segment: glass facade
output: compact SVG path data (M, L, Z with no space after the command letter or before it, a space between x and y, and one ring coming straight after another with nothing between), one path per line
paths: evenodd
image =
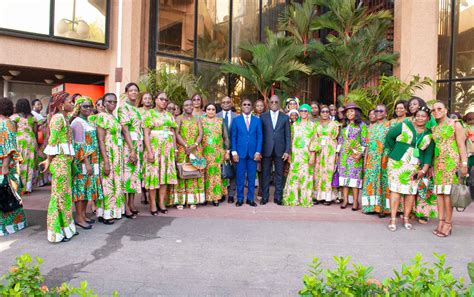
M19 35L32 38L44 39L49 41L70 42L98 45L100 47L107 47L107 41L108 31L107 27L109 4L109 0L2 0L0 3L0 33L14 35Z
M152 9L150 30L155 37L150 49L153 59L149 60L149 68L161 67L165 64L171 71L188 71L200 76L203 84L209 94L207 98L213 101L218 101L226 95L256 98L258 94L245 80L221 73L219 68L223 61L238 61L242 56L239 44L243 42L258 42L264 40L263 28L268 27L272 30L277 31L278 15L288 2L283 0L152 0L151 5Z
M439 0L439 7L438 48L438 69L437 73L438 85L437 99L448 103L451 110L462 114L469 110L474 112L474 0Z

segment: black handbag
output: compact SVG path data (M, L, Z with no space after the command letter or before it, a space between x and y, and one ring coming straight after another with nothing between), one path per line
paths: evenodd
M13 190L10 184L6 175L4 175L3 181L1 185L0 186L0 211L5 212L3 213L10 212L11 212L18 209L18 208L22 207L22 204L21 199L17 192Z
M221 166L221 178L224 179L231 179L235 177L234 167L230 161L225 161Z

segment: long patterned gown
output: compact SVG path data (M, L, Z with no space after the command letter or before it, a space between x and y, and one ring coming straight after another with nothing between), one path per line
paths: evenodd
M6 120L0 120L0 171L5 158L9 157L10 158L8 179L12 188L20 195L20 189L19 185L20 181L20 172L18 163L22 161L22 156L17 148L16 131L15 123L8 119ZM0 211L0 236L3 236L14 233L26 227L26 217L23 208L22 207L10 212L4 212ZM3 184L5 176L0 173L0 184Z
M227 195L227 180L221 180L221 166L224 162L225 150L229 149L229 141L227 135L227 131L223 123L223 119L216 117L212 119L206 117L202 120L203 132L203 141L202 139L203 154L206 160L206 168L204 173L206 201L219 201L223 195Z
M168 111L160 112L154 109L149 111L148 115L144 120L144 128L151 128L150 137L150 144L154 154L154 162L152 163L148 162L146 157L144 157L145 163L144 187L147 189L158 189L160 185L177 184L177 174L175 164L175 151L173 141L173 129L176 128L176 123L172 115Z
M73 170L72 193L74 202L83 201L88 201L103 200L103 194L100 176L100 165L99 157L100 153L98 143L96 128L83 118L77 116L71 124L73 132L74 140L74 147L76 155L73 162ZM92 168L92 175L87 175L86 167L84 161L87 158Z
M203 178L187 179L180 179L178 176L178 184L173 186L171 198L172 200L170 204L175 205L193 205L203 203L205 200L205 194ZM199 119L195 117L191 117L191 119L186 119L182 116L180 128L178 132L186 143L188 145L195 143L199 135L198 123ZM178 144L178 148L177 163L185 163L190 161L185 152L185 147ZM198 158L202 157L202 147L200 143L193 153Z
M103 194L104 198L100 200L96 200L97 212L97 216L106 220L113 219L120 219L125 212L125 199L122 185L123 163L123 140L121 132L121 125L114 116L105 112L103 112L98 114L96 118L88 117L95 122L96 126L105 130L105 137L104 142L110 166L110 172L107 177L104 172L105 168L105 161L103 157L101 159L100 164Z
M15 114L10 117L12 121L16 123L17 129L17 141L19 152L21 153L23 160L20 166L21 192L32 192L33 184L33 180L35 175L36 161L36 155L37 143L34 131L34 128L36 124L36 119L32 116L24 117L17 114Z
M384 149L385 137L390 127L390 122L386 121L382 123L376 123L368 130L367 153L367 158L365 164L365 168L362 195L362 212L366 213L370 213L374 212L381 213L390 208L387 197L390 197L390 191L388 187L387 162L388 162L388 150Z
M51 197L48 209L47 221L48 239L51 242L59 242L65 238L71 238L76 232L72 211L72 162L75 154L73 146L72 131L70 126L63 115L59 113L51 117L50 126L50 134L48 144L43 152L49 156L53 156L49 169L52 175Z
M450 195L452 187L452 185L459 183L457 173L460 166L460 154L455 134L455 122L447 118L444 122L438 125L433 128L433 138L436 146L434 160L434 193L437 194Z
M367 127L365 123L357 125L351 123L342 129L338 139L338 145L340 148L338 164L339 180L339 184L341 187L362 188L363 166L363 158L361 158L357 161L353 158L352 153L363 154L367 145Z
M309 120L302 122L295 122L291 127L291 136L292 140L291 145L291 158L289 172L283 194L283 205L311 207L312 205L313 181L313 176L314 166L309 164L310 150L310 144L315 132L315 123Z
M316 200L329 202L336 199L336 194L331 185L333 176L335 169L336 152L337 140L339 132L339 127L338 123L334 121L329 121L325 126L318 121L314 121L316 126L315 131L310 150L316 153L316 161L314 169L314 189Z
M141 184L142 188L145 188L145 180L146 168L147 162L145 152L145 145L143 141L143 149L139 157L141 161L141 172L140 174L142 178L141 180ZM141 116L142 122L142 130L144 130L145 126L145 121L149 114L149 113L152 109L153 108L147 109L143 107L139 107L138 109Z
M142 160L140 158L143 154L143 142L142 119L139 109L128 102L123 102L117 110L117 116L118 120L122 126L127 126L132 140L132 146L135 150L138 159L136 163L129 163L130 152L127 145L125 143L123 150L123 183L124 193L141 193L142 172L141 167Z

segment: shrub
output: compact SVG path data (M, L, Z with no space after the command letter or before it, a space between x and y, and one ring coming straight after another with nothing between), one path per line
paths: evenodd
M371 277L372 267L366 267L360 264L354 264L352 269L348 268L350 257L333 257L337 267L333 270L329 269L324 270L320 267L322 263L315 257L310 267L309 274L303 277L304 288L298 292L302 296L422 296L474 296L474 284L466 289L463 278L455 279L451 272L451 267L445 267L445 255L434 254L437 260L432 265L422 260L422 255L418 253L409 265L403 264L400 271L394 270L394 277L388 278L381 282ZM469 263L468 268L471 281L474 281L474 263Z
M40 266L44 260L36 256L36 263L33 263L32 257L28 254L24 254L16 258L16 265L11 266L8 273L4 275L0 278L0 296L12 296L16 297L25 296L60 296L62 297L75 295L74 296L90 297L99 296L93 292L95 291L88 289L87 281L82 281L78 288L66 283L62 283L61 286L53 288L48 288L44 283L44 278L40 271ZM118 296L118 292L114 291L113 296Z

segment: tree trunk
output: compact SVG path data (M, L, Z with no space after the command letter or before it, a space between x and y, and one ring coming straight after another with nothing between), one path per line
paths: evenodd
M337 86L336 81L333 81L333 102L336 107L337 104Z
M347 103L349 90L349 83L347 78L344 83L344 105L348 104Z

